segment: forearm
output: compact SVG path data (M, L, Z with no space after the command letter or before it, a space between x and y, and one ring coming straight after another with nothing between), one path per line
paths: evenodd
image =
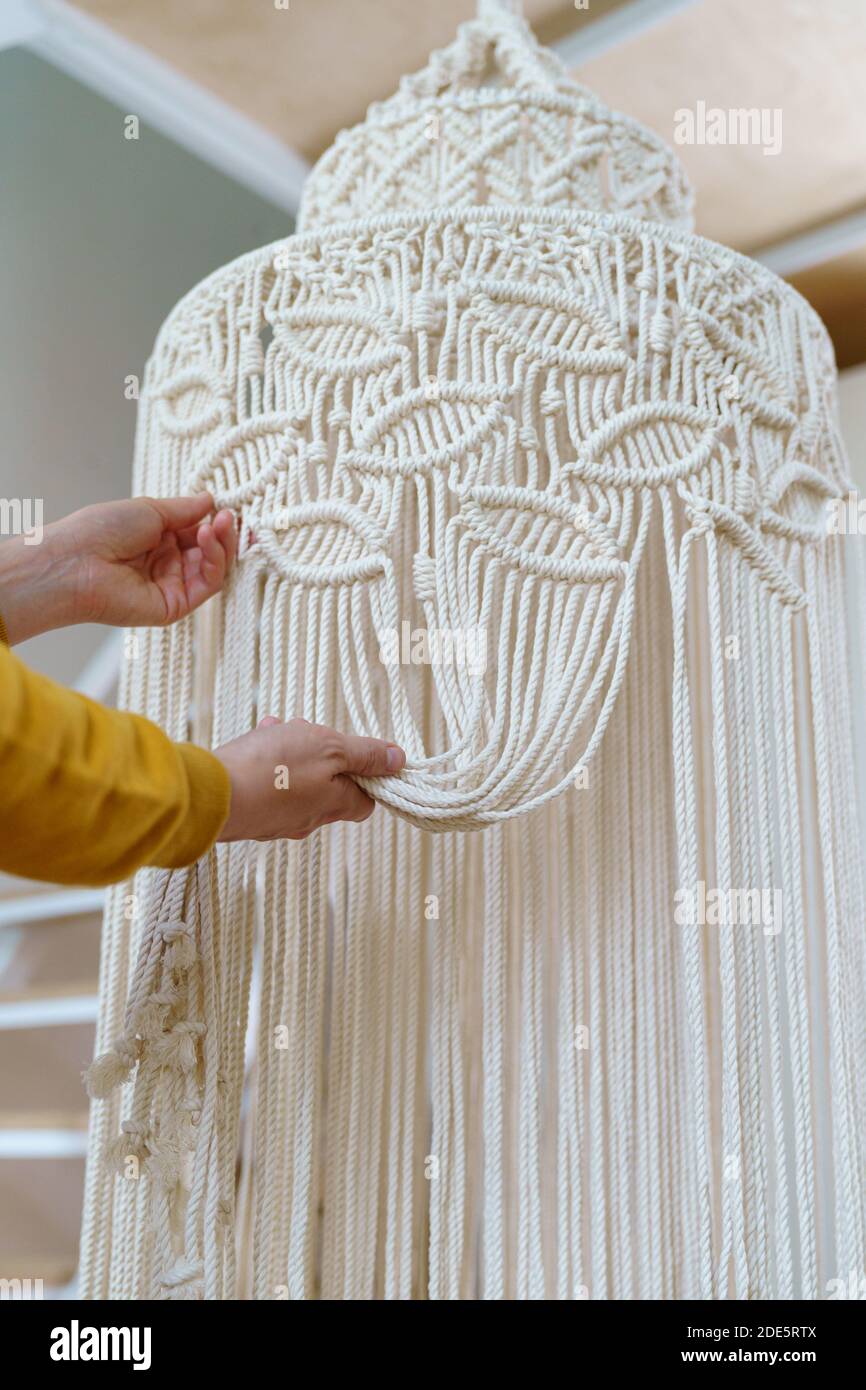
M16 536L0 542L0 611L9 644L14 645L40 633L68 625L76 620L74 614L74 594L70 569L56 554L50 531L47 527L39 544L27 544L24 537Z

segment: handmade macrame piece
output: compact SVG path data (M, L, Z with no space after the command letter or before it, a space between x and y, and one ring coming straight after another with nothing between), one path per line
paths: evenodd
M835 418L834 358L824 329L805 301L762 267L689 233L690 194L669 150L568 80L507 4L484 3L453 45L333 147L310 178L299 236L243 257L190 292L165 323L146 373L137 445L136 490L162 496L206 488L241 517L241 559L223 600L173 629L139 633L124 676L124 700L171 732L215 747L273 713L398 740L409 754L400 777L363 785L383 804L369 823L331 827L302 843L221 846L185 873L147 872L109 894L80 1276L85 1298L814 1298L864 1263L864 886L853 753L857 654L845 539L828 534L826 505L849 490Z

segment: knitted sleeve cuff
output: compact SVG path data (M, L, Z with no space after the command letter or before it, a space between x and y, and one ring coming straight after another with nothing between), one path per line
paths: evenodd
M231 797L231 783L228 772L223 765L211 752L189 743L177 743L175 747L188 776L190 812L169 845L163 848L154 867L177 868L190 865L209 850L215 841L228 815Z

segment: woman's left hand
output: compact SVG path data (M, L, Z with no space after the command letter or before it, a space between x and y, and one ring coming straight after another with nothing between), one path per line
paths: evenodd
M235 518L227 509L212 516L213 500L207 492L194 497L165 499L139 498L90 506L46 527L39 546L25 546L19 537L0 546L0 606L12 644L51 628L85 622L131 627L168 625L189 614L221 589L238 552Z

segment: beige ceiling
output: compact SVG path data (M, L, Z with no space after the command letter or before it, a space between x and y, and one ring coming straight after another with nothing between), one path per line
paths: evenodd
M575 74L614 108L633 114L674 144L675 112L703 104L725 110L751 108L781 111L781 151L773 156L754 145L684 145L675 147L697 192L698 230L746 252L772 244L866 204L866 0L697 0L583 66ZM276 9L275 0L75 0L79 7L142 45L314 160L341 127L361 120L368 103L392 93L402 73L422 67L431 48L448 43L457 24L475 12L473 0L288 0L288 9ZM567 0L525 0L524 9L541 39L549 43L617 7L621 0L593 0L585 12ZM841 273L863 262L847 257ZM866 357L866 325L859 359Z
M699 231L739 249L752 250L866 203L866 0L700 0L639 37L589 63L576 74L615 108L630 111L673 144L675 111L704 102L707 108L781 110L781 152L767 156L755 145L683 145L676 148L696 191Z
M141 44L277 134L309 160L316 159L340 128L360 121L369 102L391 94L403 73L423 66L431 50L449 43L457 26L475 13L475 0L288 0L288 9L277 9L273 0L76 0L77 6ZM574 26L575 9L565 0L529 0L524 11L548 40ZM599 14L612 5L598 6Z

